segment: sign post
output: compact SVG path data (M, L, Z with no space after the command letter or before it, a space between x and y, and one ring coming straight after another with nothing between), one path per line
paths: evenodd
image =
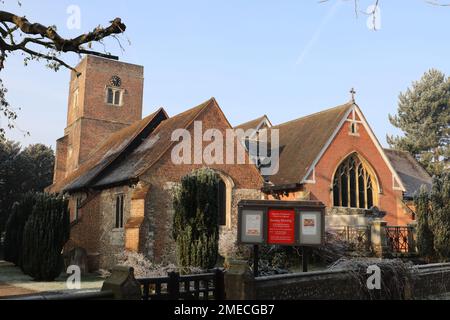
M238 244L253 245L253 262L254 266L253 271L256 278L259 274L258 266L259 258L259 245L269 245L292 246L302 247L302 263L303 271L307 273L308 267L308 256L310 247L319 246L324 243L325 229L325 207L321 202L315 201L289 201L267 200L244 200L239 203L238 226Z
M253 274L255 278L259 276L259 245L254 245L253 248Z
M303 246L302 249L302 268L303 272L308 272L308 247Z

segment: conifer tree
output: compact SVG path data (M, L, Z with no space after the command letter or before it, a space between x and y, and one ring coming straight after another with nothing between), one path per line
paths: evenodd
M62 251L63 247L69 238L70 228L70 221L67 201L60 196L43 194L38 194L33 211L26 224L24 229L23 240L23 271L37 281L52 281L59 276L62 271L63 264Z
M176 250L178 263L180 267L199 267L204 269L208 269L214 267L216 263L218 254L218 188L219 178L213 170L209 169L202 169L193 172L182 179L181 185L175 193L173 205L174 205L173 236L176 242Z
M434 178L433 187L431 193L431 206L433 214L433 222L432 227L434 235L434 248L440 261L443 262L450 260L450 174L443 174L442 176Z
M419 81L413 83L411 87L407 89L405 93L401 93L399 97L398 113L394 116L389 116L390 123L401 130L405 133L403 137L388 137L388 142L390 146L396 149L410 152L427 170L431 175L438 174L449 170L450 144L450 79L446 77L443 73L435 69L431 69L423 75Z
M33 208L36 202L36 197L35 193L30 192L25 194L19 202L16 202L13 206L12 212L9 218L6 226L5 245L5 260L15 264L17 266L22 267L23 235L24 229L27 221L33 210Z
M417 213L417 244L419 255L429 260L431 260L434 255L434 240L433 233L431 229L431 216L429 196L428 191L426 187L422 187L419 194L415 200L415 204Z

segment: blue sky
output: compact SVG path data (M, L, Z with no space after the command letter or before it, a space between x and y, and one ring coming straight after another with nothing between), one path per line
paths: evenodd
M448 39L448 26L450 7L435 7L422 0L381 0L381 30L375 32L368 29L366 16L355 17L353 1L334 0L321 4L316 0L268 1L264 0L118 1L85 1L21 0L23 7L17 7L14 0L7 0L6 9L28 16L28 20L57 25L62 36L71 37L120 16L128 26L126 36L121 39L126 50L123 54L113 39L106 42L108 50L120 56L122 61L145 65L144 116L162 105L171 116L215 96L232 124L238 124L267 113L274 125L347 102L350 88L355 87L357 91L357 101L381 142L385 145L385 135L400 133L388 123L388 114L396 112L398 95L430 68L437 68L449 75L450 43ZM69 72L63 69L56 74L37 62L24 67L22 57L18 54L9 56L6 68L0 75L9 90L8 99L15 106L20 106L18 128L32 132L30 137L24 137L20 129L9 132L8 137L26 145L39 142L54 146L56 139L62 136L66 121ZM68 5L77 4L81 10L81 30L69 30L66 26ZM360 9L365 10L374 0L360 0ZM71 54L66 60L75 65L79 58Z

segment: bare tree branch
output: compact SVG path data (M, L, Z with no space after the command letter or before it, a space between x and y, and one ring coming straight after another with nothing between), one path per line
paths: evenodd
M93 30L71 39L63 38L57 31L56 26L48 26L38 23L32 23L25 17L9 12L0 10L0 71L4 69L6 59L10 53L19 52L25 56L24 61L25 65L32 60L45 60L48 67L56 71L62 66L78 73L74 68L64 61L61 55L65 53L87 54L94 55L116 60L119 58L105 51L104 53L93 50L88 50L84 47L90 47L94 41L103 45L104 38L112 37L119 42L119 47L123 52L123 48L117 36L124 33L126 29L126 26L119 17L109 22L109 26L105 27L98 26ZM17 117L16 111L12 108L6 99L7 90L4 86L0 77L0 115L7 120L6 126L11 129L16 126L15 121ZM0 125L0 140L4 138L5 132L5 128ZM0 4L4 3L4 0L0 0ZM21 6L20 0L17 5Z
M83 34L71 39L66 39L60 36L54 26L45 26L39 23L30 23L27 18L5 11L0 11L0 23L3 27L0 28L0 32L1 36L0 41L0 70L5 66L3 65L8 53L16 51L22 51L31 55L59 63L61 66L68 67L73 70L68 64L59 59L48 54L40 53L28 47L27 44L33 44L43 48L62 53L71 52L82 54L88 54L106 57L112 59L118 59L118 57L112 55L91 50L84 49L83 46L92 42L100 42L105 38L124 33L126 29L126 26L119 17L111 21L109 26L105 28L101 27L96 27L93 31ZM14 33L19 31L28 36L19 43L15 43ZM9 37L9 44L5 41Z

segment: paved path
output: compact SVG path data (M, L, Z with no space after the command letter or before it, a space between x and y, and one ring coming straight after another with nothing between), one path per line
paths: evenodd
M66 275L63 274L53 282L36 282L30 277L22 273L20 269L9 263L4 261L0 261L0 298L4 297L29 294L45 292L67 292L66 281ZM103 283L104 279L103 279L97 275L87 275L82 278L81 287L82 291L86 291L99 290Z
M0 282L0 297L16 296L21 295L26 295L36 293L36 291L26 289L12 285Z

